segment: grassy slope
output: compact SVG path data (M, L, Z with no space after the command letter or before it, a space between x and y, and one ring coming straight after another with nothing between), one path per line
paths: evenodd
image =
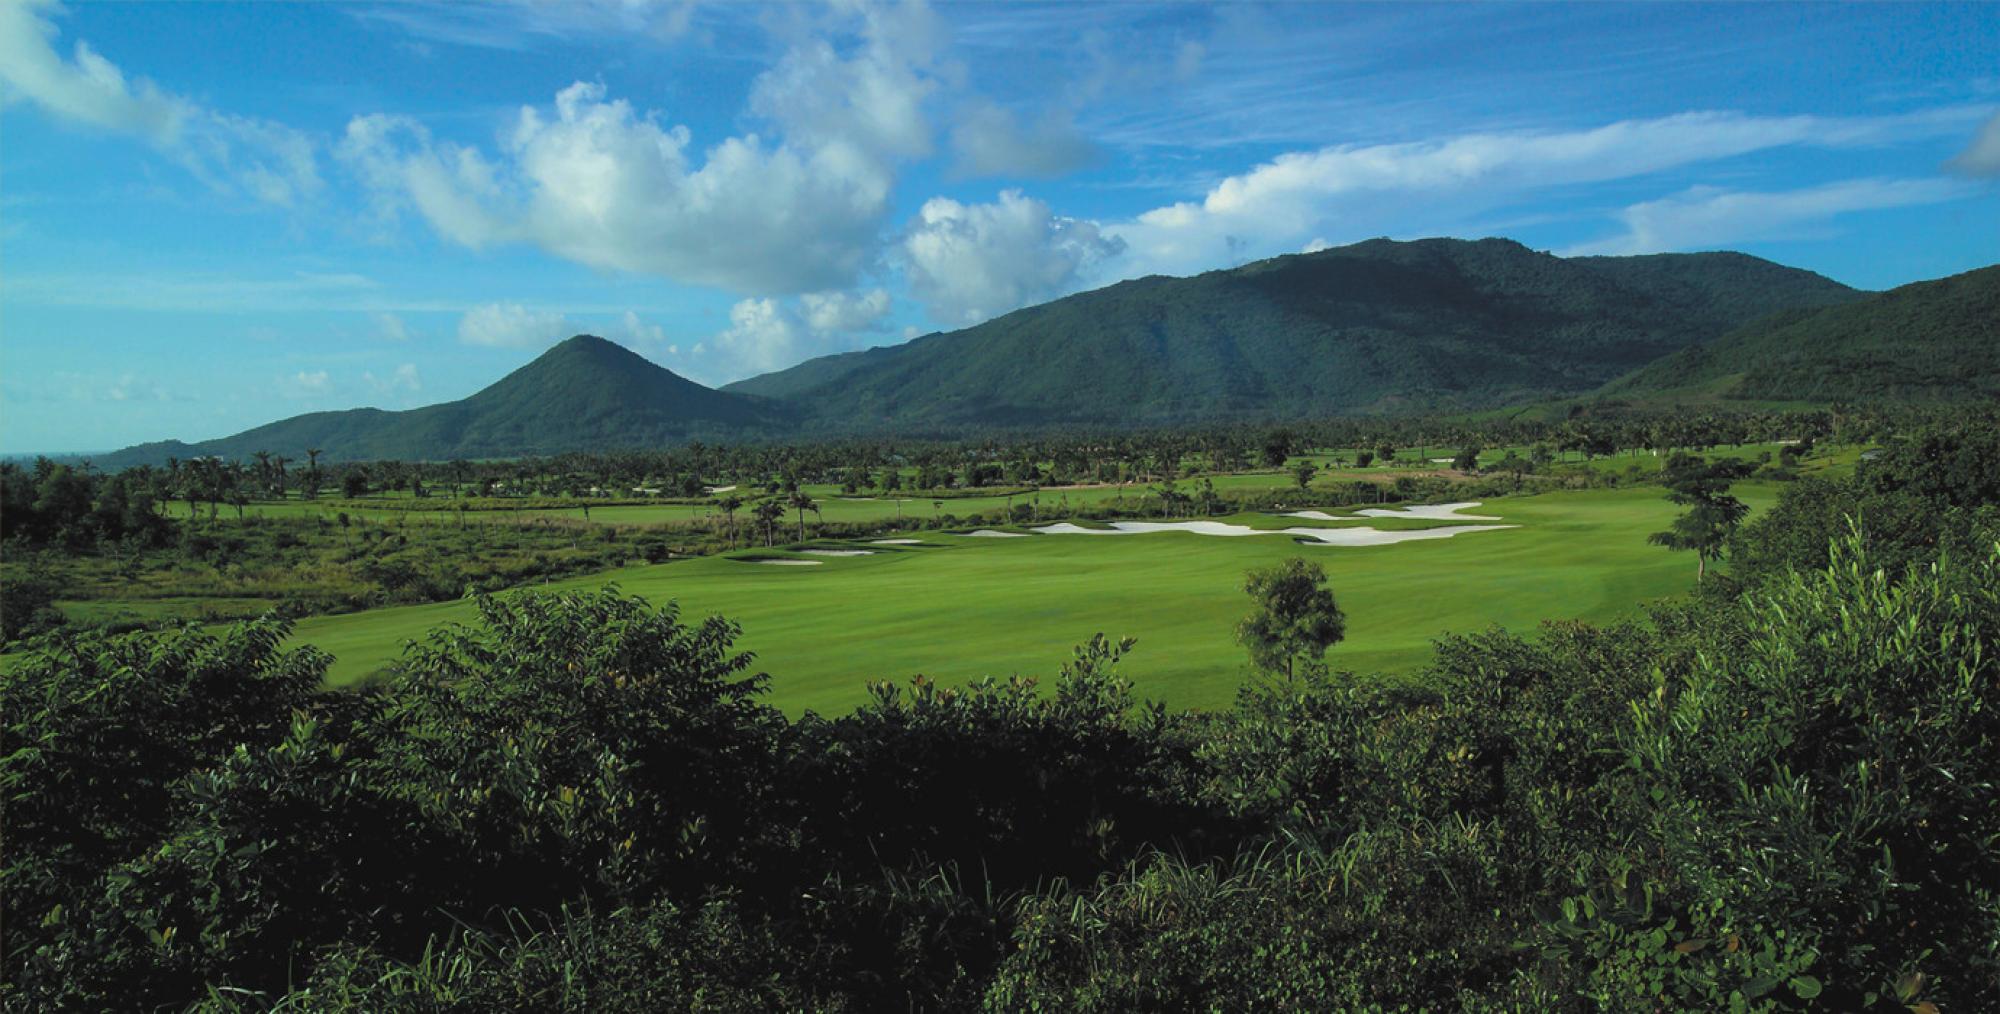
M1499 624L1523 630L1547 618L1609 619L1630 614L1641 603L1687 589L1693 561L1645 543L1674 513L1655 488L1587 491L1494 501L1476 513L1501 515L1523 528L1377 548L1300 547L1279 536L1229 539L1180 534L1111 537L1051 536L1017 539L971 539L931 534L923 547L880 547L873 557L824 559L818 567L770 567L719 558L624 570L548 586L585 589L614 581L627 592L680 601L689 617L722 614L744 624L744 646L774 678L774 702L791 711L845 709L862 700L866 681L925 673L948 683L986 675L1050 675L1074 645L1098 632L1140 639L1128 671L1143 693L1181 707L1226 704L1242 677L1242 654L1230 632L1247 605L1239 587L1243 570L1299 554L1324 563L1349 617L1350 641L1336 649L1336 664L1358 670L1407 671L1422 663L1434 636ZM355 680L393 659L402 644L439 624L471 618L469 603L456 602L310 619L300 623L295 641L316 644L337 656L336 680ZM1746 483L1740 492L1756 506L1775 498L1774 488Z

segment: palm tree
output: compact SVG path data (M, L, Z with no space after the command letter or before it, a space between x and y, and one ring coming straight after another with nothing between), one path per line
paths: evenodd
M727 520L729 536L729 545L731 549L735 548L736 533L734 519L735 512L743 506L743 501L739 496L731 495L719 501L718 506L723 512Z
M804 542L806 538L805 531L804 514L808 509L817 513L819 509L818 504L810 497L803 493L795 493L791 499L791 505L798 511L799 541Z
M321 473L317 465L317 457L322 453L322 449L316 448L308 448L306 452L308 456L309 462L305 480L304 492L307 499L316 499L321 481Z
M764 527L767 547L774 545L774 523L781 519L784 508L783 504L774 499L760 501L753 510L754 518Z

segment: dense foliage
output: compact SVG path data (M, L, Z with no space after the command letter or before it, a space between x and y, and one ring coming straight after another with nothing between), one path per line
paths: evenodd
M1913 283L1848 304L1774 315L1707 344L1677 352L1609 386L1606 393L1624 397L1648 397L1695 392L1718 398L1772 401L1978 402L2000 397L2000 265L1936 280Z
M1821 520L1848 497L1896 496L1981 523L2000 492L1984 434L1918 433L1842 485L1795 484L1768 520L1744 528L1732 581L1624 626L1550 625L1533 638L1495 630L1443 640L1429 668L1409 681L1354 677L1309 664L1257 679L1230 711L1176 713L1138 703L1117 673L1132 645L1095 640L1044 689L1024 679L948 691L919 678L846 716L788 719L759 701L764 686L721 619L692 624L616 592L483 598L479 625L441 629L406 654L403 678L353 694L321 689L324 654L281 650L285 621L262 619L213 636L194 631L83 637L0 676L0 792L6 808L4 999L11 1009L245 1008L467 1010L1064 1009L1986 1009L2000 1004L2000 549L1993 527L1940 543Z
M818 360L727 387L801 406L822 426L842 431L962 431L975 427L1065 424L1151 424L1475 409L1583 393L1645 363L1784 308L1825 306L1853 298L1853 291L1820 276L1733 253L1563 259L1507 240L1378 240L1183 278L1147 277L1020 310L966 330Z

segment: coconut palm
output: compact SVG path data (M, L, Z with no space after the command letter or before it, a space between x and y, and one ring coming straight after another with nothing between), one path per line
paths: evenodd
M731 495L721 499L718 503L718 507L724 514L727 521L729 536L729 545L731 549L735 548L736 532L734 517L735 512L743 506L744 501L739 496Z

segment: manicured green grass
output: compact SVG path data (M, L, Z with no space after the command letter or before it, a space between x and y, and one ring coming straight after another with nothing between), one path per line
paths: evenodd
M719 613L744 625L741 647L757 652L757 667L773 675L773 702L792 712L845 710L865 699L866 682L921 673L948 684L988 675L1051 676L1073 647L1098 632L1139 639L1125 672L1145 695L1179 707L1227 704L1244 677L1242 650L1233 643L1233 626L1248 607L1240 585L1245 570L1298 554L1323 563L1348 618L1349 639L1330 656L1337 666L1365 672L1409 671L1423 664L1435 636L1496 625L1525 630L1548 618L1606 620L1633 614L1641 604L1688 589L1695 561L1646 543L1676 512L1655 487L1570 492L1491 501L1471 513L1501 516L1518 529L1465 534L1451 539L1366 548L1299 545L1281 535L1225 538L1188 534L977 538L927 532L918 546L865 545L874 555L844 558L755 551L820 561L818 566L766 566L724 556L625 570L549 584L550 589L593 588L610 583L657 601L678 600L688 619ZM334 653L336 682L356 681L392 661L407 641L442 623L472 619L471 603L461 601L301 620L294 639ZM1775 499L1773 486L1741 484L1737 493L1757 507Z

